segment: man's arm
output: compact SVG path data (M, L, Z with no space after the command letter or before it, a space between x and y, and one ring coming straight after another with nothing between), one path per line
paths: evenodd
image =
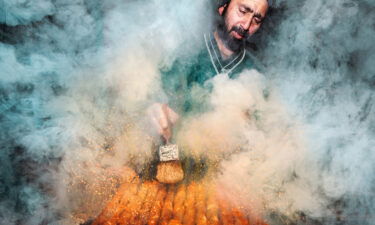
M179 115L166 104L158 103L153 103L148 109L147 113L150 120L153 125L155 130L162 136L163 136L166 141L169 141L172 135L172 128L174 124L178 121L179 117Z

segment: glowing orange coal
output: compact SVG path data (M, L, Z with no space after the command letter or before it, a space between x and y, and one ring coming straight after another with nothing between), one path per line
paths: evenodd
M114 196L108 203L101 213L91 225L141 225L145 224L154 225L178 225L182 224L191 225L225 225L229 224L248 225L262 225L267 224L251 215L245 208L218 197L217 188L211 182L205 181L193 182L188 182L172 185L161 184L156 181L142 181L136 176L131 176L123 183Z

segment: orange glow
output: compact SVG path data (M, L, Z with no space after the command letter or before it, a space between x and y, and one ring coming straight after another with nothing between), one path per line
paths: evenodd
M191 224L203 225L230 224L257 225L267 224L256 217L246 209L251 208L235 204L231 201L226 200L218 193L218 189L214 183L210 181L204 180L198 182L194 181L184 183L169 185L159 183L156 181L142 181L137 177L133 177L122 184L113 198L109 201L104 209L91 225L131 224L129 225L156 224L166 225Z

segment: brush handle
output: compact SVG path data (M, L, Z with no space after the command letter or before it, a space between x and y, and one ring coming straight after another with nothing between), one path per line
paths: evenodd
M172 143L173 135L173 122L169 120L169 117L167 117L167 124L164 125L167 125L163 129L163 133L162 138L163 136L164 145L160 146L159 147L159 160L162 162L179 160L179 150L177 145ZM165 104L164 106L163 104L162 109L164 111L165 115L168 115L168 108Z
M164 114L165 116L166 114L166 124L164 124L163 131L163 135L162 135L165 141L165 144L169 144L173 134L173 130L172 128L173 124L171 120L170 122L170 114L168 110L168 106L165 104L162 105L162 110Z

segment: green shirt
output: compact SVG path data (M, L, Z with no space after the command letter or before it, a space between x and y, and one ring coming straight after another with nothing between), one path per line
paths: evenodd
M209 80L218 74L223 73L227 73L230 78L234 79L245 69L250 69L254 67L254 64L248 52L244 49L228 59L224 60L221 55L215 40L212 34L206 34L203 38L204 43L199 53L189 57L182 57L176 60L170 68L161 68L163 88L169 99L168 103L177 113L182 114L198 113L209 109L209 104L207 104L207 97L211 91L212 87Z

